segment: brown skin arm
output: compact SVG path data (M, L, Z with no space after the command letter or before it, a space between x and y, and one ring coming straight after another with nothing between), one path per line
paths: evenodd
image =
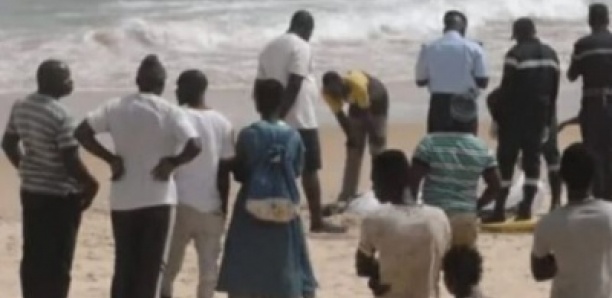
M538 258L532 255L531 258L531 268L532 274L536 281L541 282L553 279L557 272L557 268L556 261L553 255L550 254L542 258Z
M2 147L4 152L8 158L11 163L15 168L19 168L19 167L23 154L20 147L20 139L19 135L15 134L5 133L3 137L2 143Z
M190 138L186 143L182 151L178 155L174 156L169 156L161 158L156 167L152 171L151 173L154 178L159 181L168 181L176 169L182 165L188 163L194 159L201 151L201 141L197 138Z
M428 173L430 169L429 165L417 158L413 158L412 162L411 175L409 183L410 183L410 187L413 197L417 198L420 190L420 186L422 181Z
M79 150L77 146L64 149L61 152L62 160L69 175L78 181L81 186L83 187L80 199L82 200L82 209L84 210L90 207L98 191L99 187L98 181L94 177L89 171L83 162L79 155Z
M497 167L494 167L487 169L483 172L482 176L487 186L485 190L479 199L477 203L477 209L479 210L494 201L499 194L501 190L501 180L499 172Z
M300 92L304 77L295 74L291 74L288 81L283 102L281 105L279 113L281 119L284 119L288 113L294 105Z
M87 121L85 120L78 126L75 132L75 137L84 148L90 153L106 162L111 165L116 156L112 153L99 142L95 136L96 134Z
M221 199L222 203L222 210L223 214L227 214L229 198L230 188L230 176L233 166L233 160L220 160L217 176L217 187L220 194Z

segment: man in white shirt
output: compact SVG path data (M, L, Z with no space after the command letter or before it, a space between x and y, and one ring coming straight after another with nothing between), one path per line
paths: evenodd
M166 76L165 70L156 56L150 55L143 60L138 72L136 81L139 88L138 93L108 102L87 116L77 129L75 135L84 148L107 163L112 171L112 182L110 203L115 247L115 270L112 285L111 298L158 298L160 294L162 269L166 261L175 219L175 207L177 200L176 188L173 176L175 169L195 158L201 150L198 134L182 110L159 96L163 92ZM109 132L115 146L114 154L100 144L94 135Z
M373 190L379 201L385 205L367 215L362 224L361 236L356 257L357 272L359 276L369 278L369 286L375 297L394 298L406 297L419 298L438 297L438 284L443 257L451 244L451 232L448 218L440 208L416 204L408 192L409 163L403 152L395 150L389 150L381 153L374 158L372 173Z
M162 291L162 298L172 298L172 286L181 268L188 243L193 239L198 257L199 271L199 283L196 298L212 298L216 287L218 271L217 260L221 250L221 240L224 228L224 220L227 210L230 185L230 175L232 160L235 154L232 125L228 119L220 113L208 107L205 103L205 94L208 84L206 76L198 70L187 70L180 75L177 84L176 95L180 105L183 106L188 118L198 132L202 146L202 151L196 159L178 170L175 177L178 191L177 221L175 227L167 269L165 273Z
M317 120L314 108L314 102L320 96L313 73L313 65L311 48L309 42L314 29L314 19L308 11L298 11L293 15L288 32L270 42L264 49L260 55L257 75L257 79L275 79L282 83L286 91L280 110L280 116L291 126L299 131L305 147L305 156L304 169L302 175L302 185L308 201L311 217L311 232L341 233L345 231L345 228L333 225L323 220L321 205L321 188L318 173L322 166Z
M556 209L541 219L535 230L532 255L532 271L536 280L541 281L553 279L551 298L612 298L612 203L593 198L591 193L595 172L595 162L592 154L582 143L576 143L567 148L562 157L560 173L567 187L568 195L568 204L563 207Z
M431 94L430 106L428 116L428 133L447 130L452 126L450 114L450 100L456 97L468 97L476 100L478 89L485 89L488 84L488 76L485 61L484 52L481 45L464 37L467 26L467 19L464 14L458 11L448 11L444 17L444 36L422 47L416 66L416 82L419 87L428 87ZM476 125L473 132L477 131Z

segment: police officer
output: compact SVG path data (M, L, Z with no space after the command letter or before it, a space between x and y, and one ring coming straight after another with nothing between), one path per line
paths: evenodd
M485 89L488 84L488 74L485 62L484 52L480 44L466 38L467 19L465 15L458 11L448 11L444 17L444 36L422 47L416 66L416 84L420 87L427 87L431 93L431 97L427 123L427 129L428 133L451 130L452 123L450 115L450 104L451 100L458 97L476 99L480 89ZM473 131L476 132L476 126Z
M505 221L505 204L507 199L519 153L522 153L522 167L525 173L524 196L517 212L516 220L526 220L531 218L531 207L537 191L540 172L540 157L542 153L543 144L547 139L550 124L556 108L556 101L559 85L559 61L557 55L553 49L539 40L536 36L536 28L534 22L528 18L522 18L513 23L513 37L518 42L506 55L502 80L497 107L498 111L497 115L499 128L499 141L497 155L502 178L502 191L495 204L494 215L484 220L490 222Z
M570 67L568 71L568 77L570 81L574 81L581 77L583 81L583 90L582 105L579 120L583 139L585 144L592 152L596 160L596 174L593 187L593 194L598 198L612 200L612 86L612 35L608 29L609 21L609 14L607 6L603 4L592 4L589 10L589 24L592 30L591 34L580 39L575 44Z

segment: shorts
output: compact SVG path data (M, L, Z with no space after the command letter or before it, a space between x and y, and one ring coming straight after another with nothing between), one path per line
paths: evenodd
M452 236L451 241L452 246L465 246L474 247L476 246L479 230L479 221L478 216L474 213L456 213L454 214L447 214L450 222Z
M318 130L316 129L297 129L300 135L305 149L304 159L304 163L303 172L306 174L310 174L316 172L322 168L321 152L320 145Z

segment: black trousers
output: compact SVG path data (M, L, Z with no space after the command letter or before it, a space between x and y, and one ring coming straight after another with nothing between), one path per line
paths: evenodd
M591 152L596 160L595 179L593 186L593 195L598 198L605 199L611 202L612 198L612 96L602 97L583 98L582 107L580 114L580 124L583 141L585 145Z
M68 297L71 278L70 274L72 266L77 237L81 219L81 210L77 197L72 195L60 196L35 193L23 190L21 194L23 225L23 255L20 272L23 298L64 298Z
M115 240L115 262L111 298L160 298L162 275L166 263L175 219L175 206L158 206L126 211L112 211L112 220L113 232Z
M532 121L521 122L517 121L508 122L504 123L499 123L499 129L497 157L504 187L509 187L513 177L519 154L522 153L522 166L526 179L526 184L537 187L537 182L540 176L540 160L542 153L543 146L542 141L544 137L545 128L545 124L542 120L538 122Z
M430 104L427 121L427 133L455 131L454 122L451 116L451 111L450 106L451 100L457 95L436 93L431 95ZM478 134L478 120L474 121L472 130L474 134Z

